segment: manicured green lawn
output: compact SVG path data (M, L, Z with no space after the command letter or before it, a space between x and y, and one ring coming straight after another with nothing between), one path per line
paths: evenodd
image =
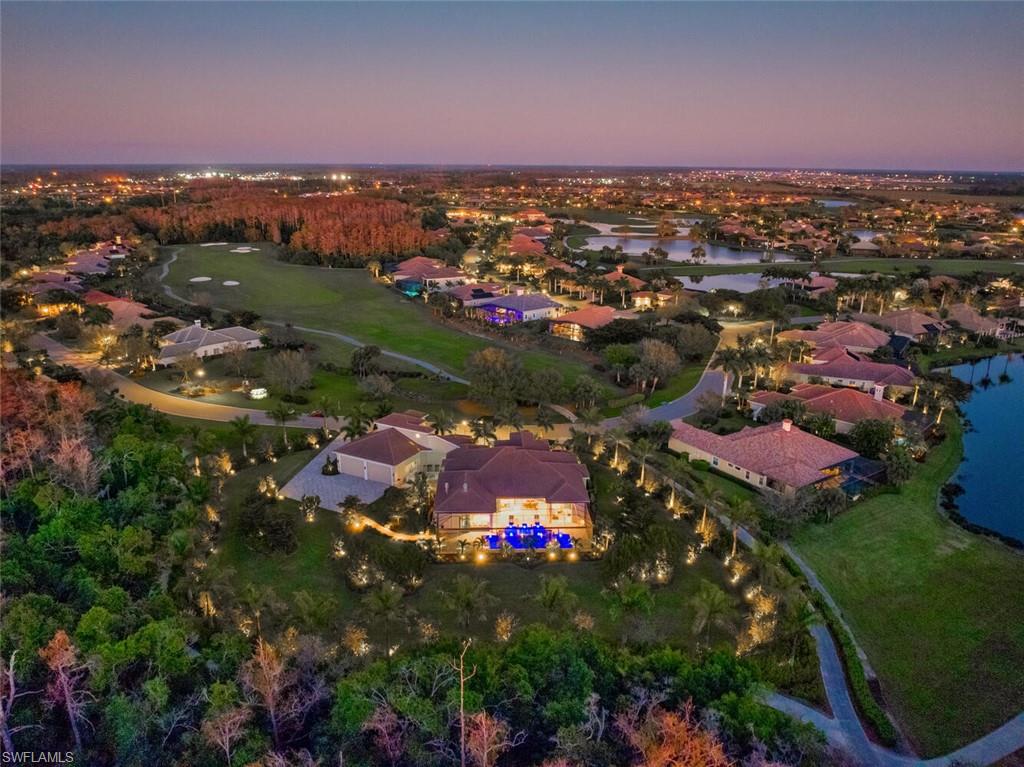
M670 379L664 388L656 390L645 404L650 408L676 399L686 394L695 387L703 372L706 363L702 361L694 363L689 363L677 374Z
M191 300L204 296L216 307L253 310L266 319L345 334L360 341L429 361L455 373L463 372L466 359L471 353L500 343L468 335L438 324L422 301L411 299L374 281L365 269L332 269L294 265L275 260L273 244L259 243L257 253L230 253L234 245L204 248L197 245L175 246L164 250L178 253L178 259L170 266L166 282L179 294ZM533 370L556 364L570 380L587 369L581 362L546 352L528 350L518 352L527 368ZM197 276L212 277L209 282L189 283L190 279ZM231 287L221 285L224 280L236 280L241 284Z
M1010 273L1024 273L1024 269L1019 262L1000 260L983 261L968 259L835 258L823 260L820 268L827 271L852 272L913 273L918 267L927 267L935 274L963 275L978 271L1001 274ZM638 263L635 268L640 272L650 269L664 270L675 275L707 275L763 272L768 265L757 263L727 265L679 265L648 267ZM774 265L780 267L809 270L819 268L808 262L786 262Z
M1024 556L966 531L940 517L936 510L936 494L958 465L962 452L958 425L950 419L950 437L936 448L899 494L877 496L861 502L830 524L809 527L794 542L839 604L880 677L886 697L911 737L926 756L945 753L989 732L1024 708Z

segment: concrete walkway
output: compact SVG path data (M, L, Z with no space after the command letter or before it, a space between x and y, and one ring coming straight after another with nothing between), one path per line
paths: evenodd
M441 377L454 382L468 385L468 380L455 375L427 361L407 355L381 348L381 354L422 368ZM353 346L358 347L367 346L364 342L345 334L297 325L290 326L299 331L331 337ZM167 276L170 265L176 261L180 251L175 249L167 261L162 264L158 278L161 283ZM166 295L185 304L194 305L192 301L174 292L169 285L164 284L163 289ZM286 327L288 323L263 318L263 323L279 327ZM210 307L216 310L226 312L231 310L224 307Z
M168 415L222 422L227 422L242 416L248 416L252 422L258 425L279 425L262 410L222 405L194 400L157 391L144 386L122 375L99 365L95 355L68 348L54 339L37 333L28 340L31 348L45 350L53 362L74 367L81 371L98 370L111 379L111 387L120 398L133 403L151 406L155 409ZM288 427L309 428L323 428L323 419L310 416L300 416L288 423ZM336 430L345 422L338 419L328 419L328 426Z
M1024 712L987 735L947 755L928 759L904 755L884 748L870 741L862 726L847 688L843 666L831 635L824 625L816 625L811 628L817 647L822 677L829 704L835 716L830 717L804 703L776 693L769 693L764 698L765 703L802 721L812 724L822 731L831 743L842 748L863 767L951 767L956 764L990 765L1024 747Z

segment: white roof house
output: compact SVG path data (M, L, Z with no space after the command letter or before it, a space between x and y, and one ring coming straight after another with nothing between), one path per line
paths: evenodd
M160 365L169 365L191 353L201 358L224 353L232 345L239 344L248 349L259 348L262 344L261 335L255 331L239 326L216 329L204 328L198 319L194 324L168 334L161 339L161 350L156 362Z

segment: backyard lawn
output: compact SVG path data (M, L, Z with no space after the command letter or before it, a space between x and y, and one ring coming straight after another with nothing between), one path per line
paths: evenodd
M274 244L260 243L258 253L230 253L235 246L203 247L196 245L175 246L164 250L178 253L178 259L170 265L165 282L179 295L190 300L208 300L211 306L233 309L251 309L266 319L348 335L360 341L431 362L454 374L462 374L467 356L474 352L501 342L474 337L438 324L422 301L410 299L373 281L364 269L332 269L289 264L273 258ZM588 370L585 364L544 351L518 351L526 368L533 370L557 364L569 380ZM209 281L191 283L192 277L211 277ZM223 281L238 281L238 286L224 286Z
M949 420L950 436L936 448L898 495L880 495L860 503L828 525L810 526L794 543L839 604L882 682L884 694L910 737L925 756L945 753L989 732L1024 709L1024 556L964 530L940 517L936 509L937 493L958 465L962 452L958 424Z

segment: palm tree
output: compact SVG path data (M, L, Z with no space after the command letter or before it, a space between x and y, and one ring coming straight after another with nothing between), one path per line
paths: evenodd
M640 617L650 614L654 606L654 598L648 583L626 579L612 589L602 592L609 601L609 611L613 619L617 622L624 620L627 625L621 636L623 642L635 633L633 629Z
M256 425L252 423L248 414L234 418L229 422L235 435L241 444L244 459L248 459L247 447L256 435L257 431Z
M490 419L482 418L478 418L471 422L470 427L473 438L476 443L482 442L486 444L492 444L496 439L496 435L493 423Z
M537 425L545 436L554 426L555 422L555 413L551 408L545 405L539 405L535 416Z
M441 410L436 413L429 415L427 419L434 431L439 437L452 432L455 426L455 422L453 417L447 410Z
M723 399L727 396L729 379L731 375L735 383L737 372L742 376L743 363L742 363L739 350L731 347L726 347L719 350L715 355L717 366L725 371L722 394Z
M777 543L764 544L759 542L754 545L753 553L755 560L755 569L762 585L773 588L778 588L787 584L787 574L784 568L785 550Z
M789 601L783 614L780 629L783 637L792 638L790 665L795 664L795 658L800 639L809 631L811 627L819 622L819 616L807 599L802 597L798 599Z
M320 593L315 595L305 590L300 590L293 594L292 602L296 616L306 629L310 631L316 631L323 630L330 621L331 615L335 612L337 604L333 597Z
M583 427L582 429L588 436L588 446L592 444L593 437L600 425L602 419L600 411L595 407L589 407L580 411L577 415L577 422Z
M468 575L460 574L454 579L450 590L442 590L440 594L442 602L446 608L454 613L464 633L468 634L471 620L475 615L484 620L488 608L498 600L489 593L487 580L472 578Z
M287 423L296 419L295 411L285 403L279 402L275 407L267 411L267 414L278 424L282 425L284 443L286 448L290 447L287 430Z
M385 657L390 660L391 651L390 632L392 622L400 620L406 615L406 609L402 601L403 595L401 589L389 582L385 582L364 597L363 604L369 614L374 618L381 621L383 629Z
M729 503L729 517L732 529L732 547L730 555L730 560L735 558L737 553L738 535L739 527L745 524L749 524L757 519L757 511L755 506L750 500L744 499L735 499Z
M733 601L721 588L706 580L702 580L697 592L691 599L690 603L695 612L693 627L694 633L699 635L703 631L705 644L709 644L711 628L716 627L727 629L730 625L730 616L733 609Z
M534 598L557 623L562 623L569 612L576 605L577 597L569 588L568 579L564 576L550 576L542 575L540 579L540 588Z
M641 438L633 441L631 448L632 453L640 462L641 470L640 472L639 485L643 486L645 481L646 471L646 460L658 451L658 445L652 440L647 438Z
M340 414L340 406L337 400L329 397L323 396L318 401L318 408L322 414L323 421L322 428L325 441L329 435L327 423L329 418L337 418Z
M512 431L517 431L522 429L524 421L521 414L514 404L502 406L495 411L493 419L496 426L506 426Z
M346 419L346 424L342 431L346 439L350 441L366 434L370 429L372 422L372 418L363 406L358 406L351 411Z

